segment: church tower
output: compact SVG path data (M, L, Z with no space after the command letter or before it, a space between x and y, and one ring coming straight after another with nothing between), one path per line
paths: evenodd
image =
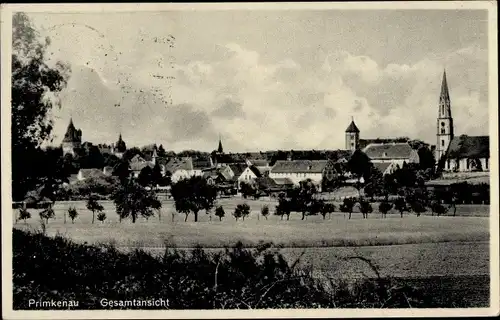
M435 157L438 162L446 152L450 143L454 136L453 117L452 119L451 108L449 93L446 76L446 71L444 71L443 76L439 101L439 106L437 122L437 133L436 152Z
M353 118L350 124L347 128L345 132L345 149L353 152L359 148L359 140L360 132L356 125L355 124Z
M223 148L221 140L221 138L219 135L219 142L217 150L218 153L221 154L223 153Z
M80 129L76 129L71 118L67 130L63 139L62 144L63 155L70 154L74 156L75 154L75 150L80 148L81 146L81 142L82 132Z

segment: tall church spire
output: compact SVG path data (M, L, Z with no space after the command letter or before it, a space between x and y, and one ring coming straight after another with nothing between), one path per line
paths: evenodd
M218 153L223 153L223 149L221 139L220 133L219 135L219 141L218 150L217 148Z
M439 111L439 117L442 118L451 118L451 108L449 92L446 75L446 70L444 70L443 75L441 87L441 91L439 101L440 110Z
M446 153L448 149L450 143L454 137L454 131L453 120L451 112L451 106L449 92L446 75L446 70L444 70L443 75L439 100L439 108L437 120L436 147L436 153L435 157L438 162Z

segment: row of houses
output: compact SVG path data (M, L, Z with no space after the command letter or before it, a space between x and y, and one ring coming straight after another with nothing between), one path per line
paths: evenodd
M195 176L202 176L210 183L240 190L242 183L264 183L269 187L284 188L298 184L304 180L312 180L320 190L323 179L332 180L337 176L337 163L346 163L351 152L339 151L341 155L338 160L296 160L289 158L285 160L278 160L271 166L267 160L262 158L252 159L248 157L244 159L239 159L218 157L214 160L213 156L201 157L177 157L165 158L159 157L154 149L151 154L146 156L136 155L130 161L130 170L133 177L137 178L142 170L146 167L153 168L157 163L160 168L162 175L170 177L172 183ZM375 167L385 175L391 173L405 163L419 163L418 153L407 142L399 143L373 143L367 146L363 150L371 160ZM112 175L113 168L105 167L100 173L98 169L81 169L77 176L77 180L84 180L87 176L104 175Z

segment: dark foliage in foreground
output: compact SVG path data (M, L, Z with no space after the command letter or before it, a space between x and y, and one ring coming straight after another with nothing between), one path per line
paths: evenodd
M169 309L296 308L364 308L377 307L394 308L450 306L450 302L445 299L437 300L423 289L415 290L406 285L396 285L389 279L366 280L350 285L326 279L319 280L312 277L311 273L288 264L280 253L265 243L254 249L244 249L240 243L222 252L210 254L198 247L190 253L168 248L162 257L155 257L140 250L125 255L112 246L91 246L75 243L60 236L49 238L40 233L29 233L14 229L13 234L13 293L14 309L27 309L29 299L35 297L39 300L79 300L79 309L101 309L100 300L104 298L110 300L123 300L160 298L169 300ZM455 300L455 305L461 305Z

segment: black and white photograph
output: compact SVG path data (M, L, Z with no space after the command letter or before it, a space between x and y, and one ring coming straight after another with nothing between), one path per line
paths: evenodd
M298 317L376 316L499 315L498 119L497 6L496 2L264 3L2 5L2 283L3 317L7 319L139 318Z

